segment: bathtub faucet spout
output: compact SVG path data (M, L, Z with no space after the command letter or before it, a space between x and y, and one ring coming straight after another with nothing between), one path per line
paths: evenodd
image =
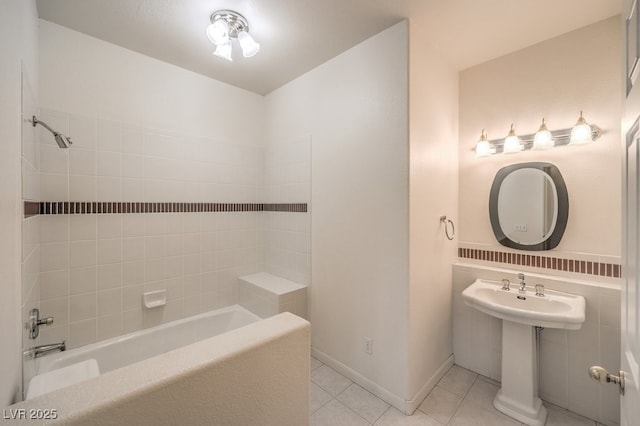
M28 359L38 358L51 352L58 351L66 351L66 344L64 340L63 342L51 344L35 346L24 351L25 358Z

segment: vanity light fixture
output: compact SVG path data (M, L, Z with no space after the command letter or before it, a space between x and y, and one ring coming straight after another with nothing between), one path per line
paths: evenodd
M531 149L534 150L543 150L548 149L554 147L555 142L551 134L546 125L544 117L540 126L534 137L533 145Z
M210 17L211 24L207 27L206 33L210 41L217 46L214 55L232 62L232 39L237 39L243 52L243 56L248 58L256 55L260 49L260 44L256 42L249 33L249 27L246 18L237 12L230 10L221 10L212 13Z
M486 133L483 128L480 139L474 147L475 157L486 157L498 153L515 153L526 150L540 150L567 145L581 145L596 141L601 135L602 131L596 124L588 124L584 118L581 110L581 112L576 124L573 128L566 128L558 130L549 130L546 125L546 120L543 118L542 122L537 132L530 134L517 136L512 123L507 137L503 139L487 140Z
M584 118L581 110L580 115L577 121L575 126L571 129L571 135L569 145L573 145L572 146L585 144L593 142L593 138L591 128Z
M504 142L503 151L505 153L514 153L522 151L524 148L521 143L520 138L516 135L513 124L511 124L510 130Z
M491 144L487 138L487 134L485 130L486 129L482 129L481 136L476 145L475 150L475 157L482 157L489 156L496 153L496 148Z

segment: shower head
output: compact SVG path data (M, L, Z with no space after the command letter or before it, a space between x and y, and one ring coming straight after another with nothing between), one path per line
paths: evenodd
M72 143L71 139L63 134L58 133L54 135L54 136L57 143L60 148L68 148Z
M71 138L64 135L55 131L44 122L37 119L36 115L32 116L32 124L34 128L39 124L41 125L53 134L55 139L57 143L60 148L68 148L72 143Z

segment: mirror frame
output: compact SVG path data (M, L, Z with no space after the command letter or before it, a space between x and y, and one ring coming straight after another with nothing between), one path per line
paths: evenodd
M497 172L490 190L489 205L490 220L494 235L500 244L507 247L523 250L532 251L537 251L550 250L558 246L566 229L569 210L569 204L567 187L559 170L556 166L550 163L542 162L527 162L506 166L502 168ZM500 188L505 178L511 173L524 168L530 168L540 170L549 176L556 188L558 206L556 223L555 227L549 236L540 243L527 245L519 243L510 239L503 231L499 223L498 206L498 200Z

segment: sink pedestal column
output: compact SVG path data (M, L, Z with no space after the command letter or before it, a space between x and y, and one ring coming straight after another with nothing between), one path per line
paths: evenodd
M495 398L493 404L496 409L517 420L531 426L543 426L546 420L547 412L538 395L538 384L537 355L535 327L503 320L502 331L502 385Z

